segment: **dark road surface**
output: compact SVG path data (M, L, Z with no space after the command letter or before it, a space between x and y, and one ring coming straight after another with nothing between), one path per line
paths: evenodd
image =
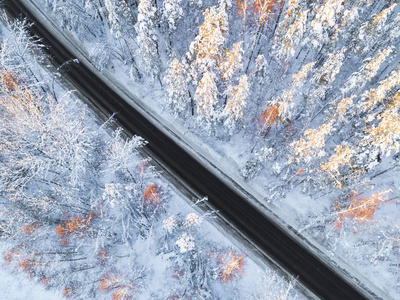
M360 299L373 298L374 295L363 295L361 289L350 284L339 275L282 229L271 219L267 217L248 201L237 191L229 186L183 149L137 111L129 105L105 83L82 64L71 64L66 75L76 88L91 100L95 106L108 115L117 112L116 119L123 128L132 134L140 135L149 142L146 147L154 155L153 159L160 161L174 173L178 176L178 178L200 195L208 195L209 203L223 215L225 219L239 229L244 236L287 271L292 274L316 295L324 299ZM47 51L51 56L56 67L74 57L50 32L31 15L19 0L7 0L6 5L9 14L14 17L22 15L26 17L35 24L30 31L41 38L43 43L48 47Z

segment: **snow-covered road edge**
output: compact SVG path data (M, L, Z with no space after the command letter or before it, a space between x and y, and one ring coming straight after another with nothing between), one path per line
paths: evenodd
M109 86L113 89L133 107L148 117L151 122L162 130L177 142L183 148L194 157L208 167L209 170L224 180L224 181L238 190L262 211L275 220L277 224L292 236L297 238L308 249L315 253L323 260L336 267L341 274L345 277L354 280L356 284L366 286L374 293L382 298L388 298L382 291L355 269L349 267L344 260L336 256L327 256L328 250L318 244L315 240L307 239L303 236L295 231L295 221L290 218L290 216L280 209L272 205L268 208L262 204L263 197L260 191L256 190L245 182L238 173L236 168L232 166L232 161L225 160L221 157L216 158L211 149L207 150L198 138L175 123L173 124L164 119L158 115L139 98L126 86L116 80L112 73L105 71L99 72L90 61L87 56L77 45L76 39L67 32L59 30L52 20L48 19L44 12L30 0L21 0L30 10L38 20L47 25L47 29L53 34L59 38L68 49L82 63L101 78L109 83ZM346 271L350 271L351 275Z

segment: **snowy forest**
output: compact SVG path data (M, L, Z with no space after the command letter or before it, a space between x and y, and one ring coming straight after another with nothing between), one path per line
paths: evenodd
M213 226L214 213L201 211L197 206L208 199L195 199L192 205L182 198L153 166L150 159L143 156L140 150L147 142L138 136L127 138L121 129L115 127L112 117L104 123L79 100L78 94L60 81L63 70L53 68L42 50L43 46L29 35L27 29L32 25L24 21L11 21L3 14L0 30L1 34L0 69L0 237L1 267L19 281L29 279L44 289L55 292L46 298L45 294L32 294L24 285L25 295L13 290L12 284L2 275L0 297L6 299L153 299L239 299L293 298L301 299L301 295L293 289L293 282L287 280L268 267L261 268L249 259L245 250L240 249Z
M350 273L355 270L391 298L400 298L400 212L399 208L400 182L400 65L400 6L396 0L187 0L31 0L65 33L73 36L99 71L109 74L135 92L153 112L203 147L217 160L223 161L224 171L242 178L244 185L262 196L261 202L277 212L300 233L322 247L329 258L343 260ZM118 130L111 134L108 125L87 125L87 118L67 93L62 100L57 98L54 85L60 75L56 71L45 85L32 80L31 59L26 59L26 46L13 46L12 50L2 43L2 97L26 97L20 108L1 103L4 114L0 160L8 162L1 167L1 197L13 205L2 211L5 222L1 229L14 243L7 251L6 262L18 265L28 258L27 272L44 273L46 278L68 274L67 295L76 289L90 293L102 293L89 286L79 286L80 276L98 272L99 265L104 265L104 275L97 280L117 283L104 286L102 292L134 293L145 280L145 270L132 265L126 279L127 265L120 266L124 270L105 270L134 248L137 239L158 240L150 246L162 252L177 272L183 271L175 292L156 291L171 299L216 298L226 292L226 284L219 285L226 260L233 259L241 268L242 252L218 246L208 253L181 251L184 239L187 247L202 236L201 231L182 214L168 216L168 199L174 198L146 159L140 158L136 150L146 142L138 138L126 141ZM52 235L48 247L56 249L44 258L33 250L41 235ZM59 265L49 274L45 273L49 255ZM84 272L69 272L61 262L66 258L73 261L67 266ZM40 45L29 47L39 65L43 57L35 54ZM44 110L46 121L32 121ZM17 109L32 118L15 118ZM40 106L29 102L41 94ZM239 269L233 269L229 281L241 273ZM253 296L257 299L269 299L280 296ZM174 223L170 232L166 224L162 219ZM20 211L32 212L21 220ZM201 268L202 274L193 275L195 268ZM110 246L117 240L121 247ZM196 213L197 220L207 218Z

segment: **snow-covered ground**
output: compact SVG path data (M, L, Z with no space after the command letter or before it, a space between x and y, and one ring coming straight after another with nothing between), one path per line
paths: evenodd
M110 26L112 33L99 29L90 33L76 22L86 25L102 23L95 19L89 21L83 10L87 9L93 18L96 7L82 8L82 15L72 20L64 10L65 6L46 6L46 1L34 0L48 10L44 14L52 18L56 27L61 26L72 42L81 48L80 59L90 57L108 79L124 93L137 96L135 105L152 115L156 123L164 127L202 160L215 166L240 186L253 194L259 205L299 231L333 263L362 279L368 287L368 280L385 294L397 299L400 294L398 261L399 233L399 212L398 205L399 185L398 156L392 152L387 158L377 146L365 143L363 124L372 125L371 120L376 120L379 109L367 117L363 107L367 90L375 89L390 75L394 84L383 96L394 95L399 85L397 72L400 59L398 52L399 37L398 32L399 8L396 1L327 1L323 3L306 4L302 1L285 1L283 12L288 10L289 4L300 3L300 8L294 6L296 12L308 12L305 29L294 33L294 56L284 52L276 54L267 34L263 35L265 51L260 47L259 52L269 58L266 75L258 89L252 92L244 122L247 127L237 129L231 137L219 124L212 134L194 117L177 118L169 111L163 86L147 77L135 79L133 65L142 66L140 55L133 55L139 62L133 63L109 56L107 51L119 49L121 57L126 49L119 45L121 39L116 37L117 24L112 18L122 18L122 11L110 4L99 13L109 17L104 27ZM180 20L180 31L172 34L176 49L175 56L183 59L198 31L196 27L202 23L202 13L205 9L222 1L189 2L191 17ZM288 124L273 125L267 137L263 137L258 117L276 104L281 104L289 90L297 105L287 117L296 120ZM334 124L323 142L324 148L311 152L312 160L302 160L295 157L294 142L302 139L307 129L315 129L324 124ZM341 176L332 176L320 171L320 167L342 142L355 150L350 171L341 166ZM366 221L356 219L354 214L346 214L350 199L359 201L391 189L391 193L381 199L381 205L374 204L366 212L371 213ZM292 75L314 61L315 67L299 88L293 82ZM354 104L340 118L335 111L342 99L353 95L357 95L351 100ZM240 22L230 19L230 29L234 38L239 37ZM253 33L243 36L246 50L254 50L251 38ZM163 72L169 60L165 55L168 51L160 51ZM235 7L229 10L230 1L226 1L230 18L234 15ZM281 15L277 17L284 24L286 16ZM285 65L275 58L282 55ZM356 190L360 196L350 198ZM291 42L284 36L279 41ZM157 9L163 12L161 3ZM251 60L249 73L254 64ZM117 14L108 13L114 9Z
M33 300L61 300L62 298L61 294L50 290L46 290L44 286L39 285L35 282L27 278L24 274L12 273L6 269L0 269L0 284L1 288L0 295L2 299L17 300L24 300L28 299Z
M142 143L141 139L126 140L101 122L73 93L67 91L67 86L55 79L60 78L53 70L41 67L48 62L26 33L26 23L6 21L1 28L2 48L2 98L0 108L4 114L0 128L0 142L2 146L0 175L1 195L1 236L0 249L4 259L0 276L0 299L59 299L62 295L76 299L109 299L111 293L122 299L123 293L132 294L138 299L158 299L188 295L193 297L219 299L247 299L304 298L289 282L266 265L257 265L240 245L232 241L227 233L214 227L213 213L203 213L193 204L172 188L162 174L158 174L137 151ZM222 268L232 257L239 264L225 274Z

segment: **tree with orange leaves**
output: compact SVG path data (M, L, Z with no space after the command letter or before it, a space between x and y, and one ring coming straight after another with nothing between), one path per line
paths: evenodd
M122 300L133 299L134 289L136 285L133 280L126 279L125 277L118 273L110 271L105 275L102 276L100 282L99 289L104 292L113 292L112 297L113 300Z
M89 215L82 215L72 218L68 218L65 222L64 226L60 224L55 228L55 232L57 236L61 239L61 245L67 245L72 237L77 237L75 236L83 237L86 233L96 215L93 211Z
M150 184L143 193L143 198L142 205L145 206L153 206L157 207L161 205L161 196L160 198L161 189L158 184Z
M282 7L285 1L281 0L254 0L251 7L252 12L255 18L257 23L265 23L270 17L276 7Z
M280 113L278 104L276 103L271 103L269 104L268 104L264 111L260 116L259 120L261 121L261 129L259 134L256 139L255 143L251 150L252 154L254 150L258 143L261 138L261 134L265 138L268 134L272 127L276 122L278 118Z
M234 279L239 277L239 275L244 273L243 268L245 263L244 258L244 254L238 254L230 250L221 254L218 258L217 262L219 266L219 279L226 284Z
M236 14L240 16L242 19L242 33L243 35L246 29L246 23L248 11L250 10L251 5L250 0L235 0L236 10Z
M340 229L342 226L344 221L351 221L356 222L360 224L364 224L366 222L371 222L374 214L378 206L391 200L385 199L387 195L393 190L390 189L382 192L377 192L367 197L362 197L358 192L354 191L347 195L345 199L348 204L344 206L339 202L337 204L335 208L337 217L334 225Z
M264 134L264 137L267 136L271 128L276 122L279 115L279 109L278 104L275 103L268 105L260 117L262 122L262 129L261 129Z
M258 44L262 35L263 29L265 25L270 18L274 13L275 9L277 8L281 9L284 3L284 0L254 0L254 1L251 7L252 14L255 20L257 27L254 35L253 42L250 48L249 60L245 70L247 72L253 57L255 48Z

